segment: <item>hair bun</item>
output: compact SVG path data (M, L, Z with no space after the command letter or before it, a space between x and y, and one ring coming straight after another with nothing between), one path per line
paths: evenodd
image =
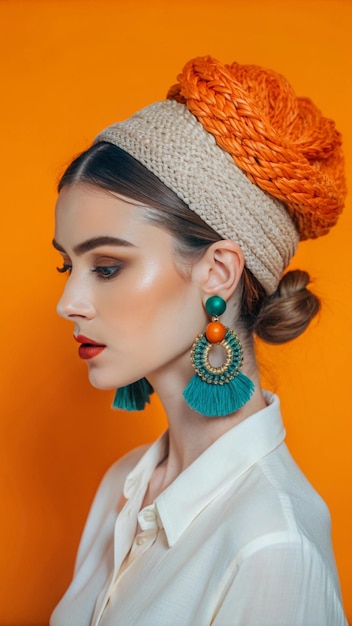
M236 163L253 183L285 204L298 229L301 240L318 237L327 233L336 223L343 208L346 191L344 175L344 162L341 147L341 135L336 129L333 121L324 117L310 99L297 97L287 80L276 72L252 65L242 65L235 63L224 65L210 56L193 59L187 63L178 78L179 83L169 90L168 98L184 103L208 132L214 136L218 145L230 154Z
M313 318L320 311L320 302L318 297L310 291L307 287L310 281L309 275L306 271L296 270L288 272L283 276L275 293L265 299L259 313L254 329L257 335L267 342L274 344L280 344L291 340L297 337L303 333Z
M307 271L301 270L292 270L284 274L280 281L277 292L281 297L290 297L304 291L310 282L310 277Z

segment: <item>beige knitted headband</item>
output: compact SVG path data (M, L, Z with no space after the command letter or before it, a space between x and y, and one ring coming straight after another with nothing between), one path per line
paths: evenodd
M210 108L202 91L187 86L190 96L186 106L178 84L168 95L176 99L154 103L125 121L114 124L101 132L95 141L107 141L125 150L152 172L223 238L236 241L244 251L246 265L270 295L275 291L283 272L295 253L299 239L323 234L335 223L343 205L344 180L341 168L335 165L340 162L340 137L330 120L325 120L318 111L320 136L327 137L329 128L323 127L321 120L330 123L330 136L322 152L336 172L336 179L340 184L340 195L334 192L334 179L323 170L324 178L317 187L316 180L320 173L315 162L313 165L300 155L292 162L294 153L284 145L289 166L293 173L298 170L299 185L307 181L306 188L295 192L290 173L285 175L282 151L272 140L281 136L274 130L269 138L264 124L255 124L256 130L264 127L265 131L251 158L239 159L226 142L226 136L231 143L231 129L225 128L223 136L219 136L216 123L224 124L224 112L215 111L215 123L203 120L203 113ZM228 108L229 99L224 94L224 77L228 69L209 57L191 60L185 69L204 63L208 75L206 87L218 92ZM292 135L292 129L301 118L292 114L295 103L284 78L259 68L253 68L284 82L285 100L292 99L283 115ZM262 167L258 176L254 170L270 150L279 157L279 164L270 163L269 173ZM316 151L318 142L316 135L308 148L304 143L305 137L298 127L299 140L307 153ZM233 138L240 146L251 146L250 137L241 145L241 130L234 123ZM242 103L243 117L251 120L251 111ZM325 202L316 195L325 184ZM240 101L232 101L236 111L241 108ZM194 114L189 110L194 101L197 106ZM265 83L263 91L270 91L270 84ZM258 111L264 120L268 112ZM214 67L218 74L218 81L214 80ZM286 197L283 184L287 187L287 201L282 202ZM210 102L216 101L211 92ZM264 156L257 157L261 148ZM309 101L302 99L306 108ZM263 82L256 79L262 89ZM252 96L252 87L247 93ZM318 204L317 211L312 201Z
M195 212L222 237L236 241L243 249L246 265L270 294L275 290L284 269L294 254L298 241L298 234L283 204L251 183L235 164L229 154L218 147L212 135L208 133L184 105L171 101L162 101L143 109L124 122L114 124L101 132L95 141L106 141L117 145L139 161L173 191Z

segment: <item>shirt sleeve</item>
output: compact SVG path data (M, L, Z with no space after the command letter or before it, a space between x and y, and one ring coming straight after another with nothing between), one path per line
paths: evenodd
M323 561L316 549L305 539L287 544L280 543L249 552L232 564L227 586L211 624L216 626L348 626L342 606L338 585L333 573Z

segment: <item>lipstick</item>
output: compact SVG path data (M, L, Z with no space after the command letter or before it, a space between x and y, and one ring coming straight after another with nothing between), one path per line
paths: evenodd
M87 360L91 359L99 355L106 347L106 345L97 343L93 340L82 335L74 335L74 339L80 344L78 351L80 358Z

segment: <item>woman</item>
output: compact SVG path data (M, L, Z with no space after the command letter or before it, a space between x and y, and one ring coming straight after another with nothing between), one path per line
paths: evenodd
M60 182L54 245L64 257L61 272L70 274L57 311L73 323L80 356L87 361L90 383L101 389L118 388L114 403L119 409L142 409L155 389L168 416L169 429L155 444L134 450L109 469L96 495L79 548L73 581L51 618L51 626L148 626L169 625L333 626L346 625L331 545L328 509L295 464L285 445L278 397L261 389L254 351L253 334L278 345L300 335L320 308L318 299L307 289L309 275L298 270L284 273L300 240L326 234L341 213L345 194L340 136L332 121L325 119L309 100L296 97L286 80L276 73L253 66L223 65L209 57L190 60L164 102L158 102L102 132L91 147L71 163Z

